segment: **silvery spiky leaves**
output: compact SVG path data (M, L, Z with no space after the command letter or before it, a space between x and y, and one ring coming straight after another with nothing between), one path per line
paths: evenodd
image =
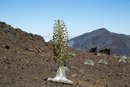
M125 56L120 56L119 58L119 62L121 62L126 63L128 58L126 57L128 56L123 55Z
M93 66L94 64L93 60L89 59L87 59L84 64L88 65Z
M58 19L59 20L56 20L53 29L54 27L53 36L53 45L54 59L59 66L63 66L65 64L67 57L68 42L68 34L67 29L63 21L62 21Z
M100 64L107 65L109 63L104 59L102 59L97 62Z

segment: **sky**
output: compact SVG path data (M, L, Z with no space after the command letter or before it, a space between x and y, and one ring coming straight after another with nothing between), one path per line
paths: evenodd
M25 31L30 33L37 34L44 36L52 36L53 31L54 21L58 19L64 20L65 23L69 34L69 36L75 36L101 28L105 28L112 32L125 34L130 35L130 0L0 0L0 21L3 21L11 25L16 28L20 28Z

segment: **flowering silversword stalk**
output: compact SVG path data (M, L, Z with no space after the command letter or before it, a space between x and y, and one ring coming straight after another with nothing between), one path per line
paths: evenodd
M56 20L53 29L54 27L53 36L53 47L54 59L55 61L58 65L58 69L56 73L56 76L53 78L49 78L47 79L48 81L59 82L71 84L73 83L70 79L69 81L66 77L65 70L64 64L65 65L67 57L68 53L67 55L68 45L68 34L67 29L63 21L62 21L58 19L59 20Z

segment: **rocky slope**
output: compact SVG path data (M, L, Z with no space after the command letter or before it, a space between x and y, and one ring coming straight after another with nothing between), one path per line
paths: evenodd
M46 82L46 78L55 76L57 68L55 67L55 63L53 59L53 51L52 44L50 43L46 43L43 38L38 35L34 35L23 31L19 29L15 29L9 25L3 22L0 22L0 87L129 87L130 85L130 62L124 63L120 63L118 62L118 58L116 58L112 56L97 56L90 53L84 51L80 51L73 49L69 49L69 52L76 54L73 58L69 58L67 61L67 65L69 69L70 70L66 72L68 78L74 82L73 85L62 84L58 83ZM84 62L88 59L89 59L93 60L94 64L94 66L85 65ZM97 62L101 59L105 59L108 63L108 65L102 65Z
M81 49L85 50L89 50L94 47L97 47L99 51L100 50L101 50L105 48L110 48L111 50L112 55L113 53L119 55L125 55L130 56L130 37L128 35L113 33L104 28L102 28L97 30L96 30L89 33L86 33L77 37L74 38L69 41L69 46L73 48Z

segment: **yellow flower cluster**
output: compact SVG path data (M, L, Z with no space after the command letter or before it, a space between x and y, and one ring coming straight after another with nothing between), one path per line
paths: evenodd
M63 66L65 64L67 57L68 43L68 34L67 29L64 23L65 22L58 19L57 21L56 19L53 29L54 29L53 34L53 45L54 59L59 66Z

